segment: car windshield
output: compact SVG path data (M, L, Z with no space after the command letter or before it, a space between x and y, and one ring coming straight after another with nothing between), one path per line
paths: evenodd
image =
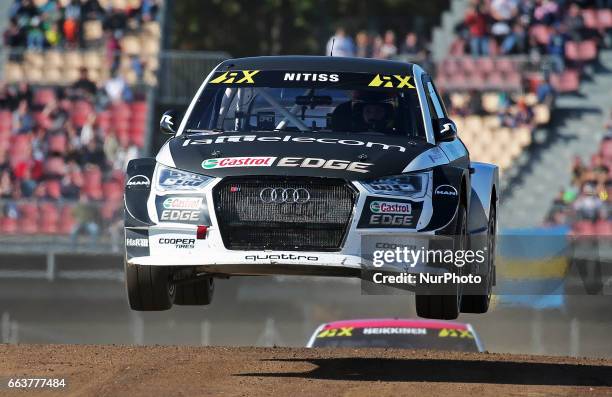
M388 76L359 73L337 73L260 72L249 76L251 82L245 81L244 72L251 73L255 71L243 71L232 74L214 74L198 99L188 119L185 132L189 134L214 130L232 132L267 131L330 132L385 134L418 138L426 138L417 93L411 76Z
M473 334L466 330L411 328L357 328L353 329L349 327L342 330L328 329L321 331L314 339L313 347L350 347L355 348L364 347L422 349L456 351L479 351Z

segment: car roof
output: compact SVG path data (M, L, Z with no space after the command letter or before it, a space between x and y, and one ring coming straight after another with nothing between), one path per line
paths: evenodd
M450 329L465 330L468 328L468 324L457 322L434 320L412 319L382 318L378 319L365 319L343 320L336 321L325 323L324 325L325 329L346 327L363 328L391 327L410 328L443 329L441 328Z
M229 70L249 70L253 69L262 70L302 71L333 72L350 72L381 73L388 74L399 73L412 75L413 64L406 62L374 59L351 57L309 56L261 56L257 57L250 57L230 59L223 61L217 68L218 71Z

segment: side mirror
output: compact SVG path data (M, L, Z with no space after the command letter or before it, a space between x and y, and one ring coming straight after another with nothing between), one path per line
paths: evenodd
M176 127L178 127L178 113L174 110L167 110L162 116L160 123L160 129L163 134L174 135L176 134Z
M441 118L437 120L437 125L434 125L434 135L437 142L447 142L456 139L457 135L457 128L455 124L451 119L447 118Z

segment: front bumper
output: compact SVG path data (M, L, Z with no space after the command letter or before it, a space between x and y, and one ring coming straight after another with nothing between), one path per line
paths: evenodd
M439 233L448 229L447 225L437 230L418 231L429 224L432 217L431 193L419 202L422 208L414 228L382 227L364 227L363 216L371 206L372 200L391 201L389 197L373 195L368 192L358 183L353 184L358 193L353 215L347 227L346 237L340 250L334 252L257 250L230 250L225 247L219 227L214 205L213 188L221 179L217 179L194 196L202 197L205 208L208 229L205 238L197 239L197 225L160 220L159 204L163 202L164 195L176 197L177 192L170 193L151 191L147 201L147 212L151 221L150 226L138 226L126 222L126 259L129 264L152 266L185 266L194 267L203 272L228 275L264 275L268 274L346 276L359 277L364 267L371 266L371 251L377 249L389 249L393 247L407 245L416 249L429 247L431 240L445 240ZM445 270L420 263L409 271L439 273ZM180 193L186 197L195 195L191 193ZM125 216L130 216L129 210Z

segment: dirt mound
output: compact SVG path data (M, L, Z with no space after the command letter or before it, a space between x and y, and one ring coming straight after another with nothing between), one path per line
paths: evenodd
M534 356L421 351L394 349L339 349L192 347L184 346L150 346L146 347L79 345L0 345L0 395L79 395L90 396L259 395L308 395L395 396L399 395L444 396L458 395L501 396L513 394L550 395L612 395L612 360ZM9 378L64 378L67 384L65 389L30 389L28 393L6 387Z

